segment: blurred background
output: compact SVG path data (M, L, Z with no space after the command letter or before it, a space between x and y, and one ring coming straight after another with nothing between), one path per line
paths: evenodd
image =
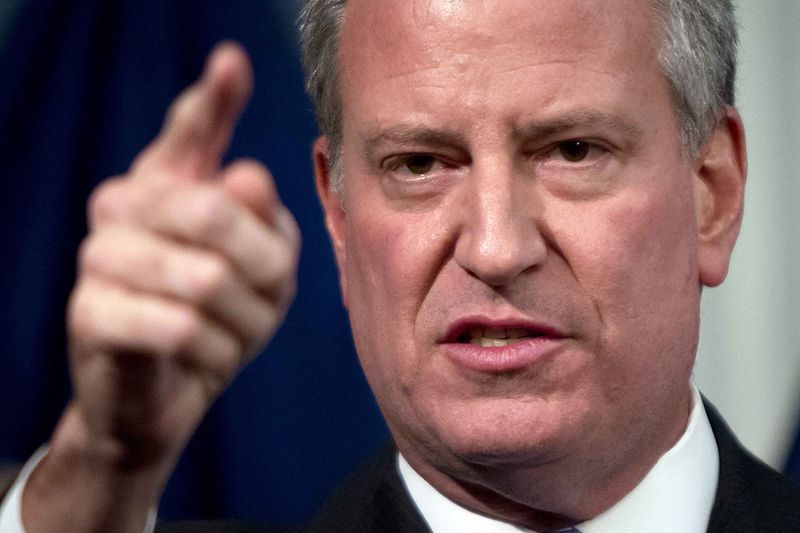
M0 462L21 462L46 441L69 395L63 312L75 274L75 252L86 230L84 207L88 193L105 177L125 172L131 160L156 133L170 100L199 74L207 52L221 39L237 39L251 52L257 89L230 149L230 158L253 156L268 164L277 178L279 191L301 225L304 241L297 300L277 337L213 408L190 445L166 491L160 510L163 518L239 517L294 523L307 518L339 480L388 436L359 368L338 291L336 275L313 186L309 149L316 132L310 106L303 92L294 25L298 0L113 0L0 0L0 217L0 296ZM790 474L800 484L800 228L800 150L794 145L800 130L800 4L795 0L740 3L741 53L739 104L748 132L750 172L744 227L727 284L704 294L702 337L695 381L728 420L745 444L771 465Z

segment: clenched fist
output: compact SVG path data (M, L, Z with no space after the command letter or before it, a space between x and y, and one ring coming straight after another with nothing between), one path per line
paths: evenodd
M178 97L169 111L161 133L138 157L126 175L108 180L93 193L89 207L90 232L80 249L78 280L69 304L68 325L74 394L54 434L47 457L34 472L23 498L23 517L29 531L50 531L55 523L58 531L141 531L147 508L155 503L182 450L209 407L245 363L261 349L279 325L294 294L300 235L292 216L280 202L268 171L256 161L242 160L221 169L220 164L237 120L251 93L252 77L247 56L237 45L223 44L212 53L202 78ZM52 501L66 483L85 492L70 506L61 492L59 504ZM65 525L62 506L77 516Z

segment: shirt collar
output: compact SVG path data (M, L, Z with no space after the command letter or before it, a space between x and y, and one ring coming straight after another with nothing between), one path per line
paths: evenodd
M583 533L616 533L622 531L647 531L651 533L671 532L702 533L706 531L716 491L719 467L719 458L715 440L698 391L693 387L693 406L685 432L675 445L663 455L640 483L618 503L597 517L576 526ZM400 474L415 504L433 533L452 533L466 531L478 533L508 533L531 532L527 529L475 513L451 501L427 482L398 453L398 466Z

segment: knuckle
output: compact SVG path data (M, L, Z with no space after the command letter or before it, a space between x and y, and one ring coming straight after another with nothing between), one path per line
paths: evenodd
M292 252L286 250L281 253L274 254L270 271L265 273L266 278L262 280L263 288L271 292L282 294L288 289L292 289L296 281L297 260Z
M282 206L282 208L279 219L282 232L286 237L291 247L296 259L299 259L299 255L302 247L302 235L298 224L295 218L287 208Z
M89 220L94 223L102 222L109 219L118 211L120 201L121 201L118 181L114 179L110 179L105 181L96 187L89 196L88 207Z
M218 297L225 289L228 286L233 275L231 265L223 258L215 255L211 255L204 260L199 262L195 268L194 283L194 291L199 301L204 302Z
M275 254L271 260L270 269L264 271L262 282L264 289L276 291L281 291L287 285L293 283L295 276L295 263L293 258L287 253Z
M230 163L227 170L231 172L251 174L263 179L269 177L270 175L266 167L257 159L249 157L242 157Z
M88 215L90 222L96 224L115 219L122 211L124 207L126 197L125 192L125 182L123 178L116 177L108 179L95 188L90 195L88 202Z
M204 320L198 310L188 306L180 306L172 315L172 319L168 327L167 337L165 343L167 351L174 354L183 354L192 352L196 346L204 325Z
M213 242L225 238L229 233L234 223L234 213L229 201L222 191L215 188L199 191L194 203L194 215L193 226L200 239Z

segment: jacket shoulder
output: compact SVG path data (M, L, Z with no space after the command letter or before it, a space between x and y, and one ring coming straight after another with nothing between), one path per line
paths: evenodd
M760 532L764 531L794 533L800 531L800 489L749 452L742 446L714 407L707 402L705 406L718 447L720 460L720 468L717 492L709 526L709 532Z
M412 501L398 472L396 447L390 443L383 447L377 454L358 469L340 485L328 499L307 530L307 533L426 533L430 531Z

